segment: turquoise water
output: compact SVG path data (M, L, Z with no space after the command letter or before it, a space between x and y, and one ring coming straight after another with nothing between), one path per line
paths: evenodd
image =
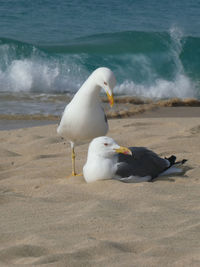
M47 95L52 94L75 93L84 81L93 70L100 66L110 67L116 75L117 83L114 94L125 94L142 97L156 98L189 97L200 98L200 1L171 1L133 1L125 0L97 1L85 0L66 1L38 0L34 1L26 0L1 0L0 5L0 93L1 101L5 101L4 95L37 94ZM34 112L38 112L38 104Z

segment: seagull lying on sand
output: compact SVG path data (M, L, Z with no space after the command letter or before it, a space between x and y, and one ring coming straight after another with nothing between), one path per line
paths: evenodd
M75 153L74 149L75 145L78 141L87 140L91 140L98 136L105 135L108 130L108 125L106 116L102 107L100 103L99 94L102 87L106 93L111 106L112 107L114 103L113 94L113 89L116 85L116 81L115 77L113 73L109 68L102 67L95 70L84 83L75 95L71 101L66 107L65 109L59 125L57 129L57 133L63 137L67 138L71 142L72 164L72 176L77 175L75 171Z
M187 160L183 160L180 162L175 162L177 157L173 156L167 158L163 158L159 157L156 153L144 147L128 147L130 148L119 146L111 137L103 136L93 139L89 146L88 153L87 161L83 169L83 174L86 182L92 182L97 180L110 179L116 179L121 181L130 183L137 182L150 181L160 175L176 173L182 172L182 170L174 167L177 163L182 164Z

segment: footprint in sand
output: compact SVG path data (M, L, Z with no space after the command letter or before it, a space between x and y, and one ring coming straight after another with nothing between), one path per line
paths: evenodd
M53 158L60 157L63 155L57 154L41 154L43 155L39 155L34 158L35 159L44 159Z
M47 138L43 138L42 140L42 137L40 143L44 145L49 144L47 145L52 144L56 144L61 143L64 141L59 137L51 137ZM38 140L35 138L34 138L34 139Z
M157 123L150 123L146 122L148 123L144 122L134 122L132 123L131 123L123 125L123 127L126 127L124 128L129 127L136 127L145 126L154 125Z
M116 254L123 253L128 253L141 254L150 249L148 248L153 246L151 242L130 241L132 242L119 242L107 240L96 240L95 238L91 238L89 239L94 241L93 245L86 246L83 248L84 247L74 249L74 251L64 253L60 253L48 255L43 257L36 262L34 263L39 264L55 264L55 266L60 266L58 262L71 262L73 266L88 266L86 262L92 261L92 260L98 256L101 257L102 255L107 256L109 253L109 256L115 256Z
M200 125L198 125L190 129L190 132L193 134L199 134L200 132Z
M0 157L12 157L21 156L21 154L15 152L5 149L1 148L3 149L0 149Z
M18 245L14 246L4 249L0 250L0 261L6 263L15 264L19 264L21 263L26 264L30 264L35 262L38 258L48 254L48 250L42 247L38 246L23 244L22 245Z

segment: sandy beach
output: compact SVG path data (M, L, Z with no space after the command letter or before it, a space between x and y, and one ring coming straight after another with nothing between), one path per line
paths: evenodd
M0 133L0 237L0 266L56 266L60 267L73 266L166 266L200 266L200 172L200 125L199 114L200 108L189 109L184 107L175 110L180 114L173 113L171 108L165 109L166 113L159 111L152 111L134 117L109 120L110 131L108 135L124 146L146 146L163 156L177 155L177 159L189 159L184 168L185 174L159 178L151 183L126 184L121 182L108 180L87 184L81 176L72 178L68 177L71 171L70 145L56 135L56 124L34 126L25 122L20 125L27 128L14 129L8 125ZM77 145L77 168L80 173L87 157L88 143Z

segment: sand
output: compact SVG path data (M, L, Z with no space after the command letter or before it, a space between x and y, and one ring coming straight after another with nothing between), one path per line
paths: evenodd
M152 183L127 184L117 181L108 180L86 184L82 176L71 178L67 178L71 171L70 148L68 144L63 142L56 134L56 124L13 130L0 131L0 244L0 266L95 266L200 266L200 132L200 122L199 117L172 117L150 118L146 117L109 120L110 130L109 135L122 145L147 146L163 156L169 156L176 153L178 159L189 159L184 168L185 174L181 175L159 178ZM80 172L86 159L88 143L77 146L77 167Z

